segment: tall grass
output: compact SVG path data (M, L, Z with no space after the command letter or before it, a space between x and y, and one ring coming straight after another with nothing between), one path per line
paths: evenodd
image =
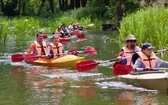
M126 15L128 16L124 18L121 24L119 31L119 39L120 41L125 39L125 38L128 34L132 34L135 35L140 43L149 42L157 48L161 48L168 47L168 27L168 8L157 8L147 7L149 8L141 9L134 14Z

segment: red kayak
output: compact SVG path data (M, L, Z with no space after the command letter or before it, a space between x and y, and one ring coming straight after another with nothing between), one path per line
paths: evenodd
M65 37L60 37L60 42L69 41L72 39L68 36L63 36Z
M74 31L73 32L72 30L71 35L76 35L77 37L83 39L81 38L85 38L85 34L84 33L80 33L80 31L76 30Z

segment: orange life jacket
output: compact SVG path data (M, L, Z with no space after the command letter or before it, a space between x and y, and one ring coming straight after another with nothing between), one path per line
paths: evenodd
M42 55L42 47L44 50L44 54L43 55L47 54L46 53L47 45L43 40L42 45L42 46L36 41L34 41L35 46L35 50L34 50L33 54L40 55Z
M130 51L132 50L128 49L128 47L124 47L122 48L124 53L123 52L123 57L130 57L128 58L127 58L125 63L126 65L130 65L131 63L131 59L132 61L131 56L135 53L141 51L141 48L137 46L136 46L134 50L135 51ZM124 61L124 60L123 59L123 61Z
M50 44L51 48L51 51L53 51L49 54L53 55L57 56L55 55L59 56L60 53L61 55L64 51L64 48L62 44L61 43L57 44L59 45L57 46L52 43Z
M157 58L155 54L156 53L152 53L152 54L149 59L143 52L141 52L136 53L140 56L141 62L142 63L140 68L147 68L145 67L155 68L157 66L156 63L156 58Z

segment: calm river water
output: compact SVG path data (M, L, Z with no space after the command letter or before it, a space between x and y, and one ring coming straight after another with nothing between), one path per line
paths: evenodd
M113 76L111 67L112 63L100 64L96 69L85 72L80 73L75 70L71 70L62 68L58 68L42 66L38 66L27 64L24 61L16 63L11 62L10 57L13 54L17 53L21 53L25 51L29 48L30 43L36 38L30 37L19 36L18 38L13 38L11 37L4 47L4 45L0 45L0 101L0 105L167 105L168 97L167 92L163 92L155 90L150 90L125 84L125 83L117 81L115 76ZM66 51L74 49L82 51L88 46L95 47L98 52L98 55L89 56L82 54L78 56L84 56L88 59L93 59L98 61L111 59L115 58L121 47L116 43L115 38L117 35L113 34L113 35L109 32L96 31L94 32L87 32L86 35L87 35L85 40L80 40L74 39L70 42L64 43Z

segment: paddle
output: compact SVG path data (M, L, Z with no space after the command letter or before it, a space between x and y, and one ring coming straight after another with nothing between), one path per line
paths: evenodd
M91 47L88 47L83 51L72 50L68 51L68 54L72 54L77 56L78 54L83 53L90 55L97 55L97 52L95 48Z
M116 64L114 67L113 74L116 75L124 75L129 74L134 71L135 71L134 75L137 71L137 73L140 72L147 71L151 71L164 70L168 69L168 68L150 68L152 69L144 68L135 68L137 69L134 68L130 65Z
M29 61L33 61L39 58L41 56L38 56L34 54L25 54L27 55L19 54L13 54L11 57L11 61L14 62L20 62L24 60L25 58L27 62L28 61L29 63Z
M11 57L12 62L19 62L23 61L24 57L24 55L20 54L13 54Z
M86 25L88 26L83 28L85 29L91 29L89 28L94 26L94 24L90 24L88 25Z
M168 49L164 49L160 50L154 51L154 53L158 53L168 51Z
M135 70L134 69L131 65L129 65L119 64L115 64L113 71L113 74L116 75L125 75L130 73Z
M45 34L44 36L43 34L43 38L46 39L49 37Z
M76 67L78 71L78 72L82 72L86 71L91 70L97 67L97 65L102 63L113 62L117 60L117 58L113 59L112 59L104 61L98 62L94 60L86 60L76 63ZM121 59L125 59L130 57L124 57Z
M40 57L42 56L38 56L34 54L25 54L27 55L19 54L13 54L11 57L11 61L14 62L20 62L24 60L25 58L27 62L30 62L36 60ZM97 50L96 52L95 48L91 47L86 48L83 52L86 54L91 55L97 54ZM77 50L73 50L73 53L72 50L70 50L68 54L70 54L77 55L78 53L78 51ZM65 54L64 52L63 54Z

